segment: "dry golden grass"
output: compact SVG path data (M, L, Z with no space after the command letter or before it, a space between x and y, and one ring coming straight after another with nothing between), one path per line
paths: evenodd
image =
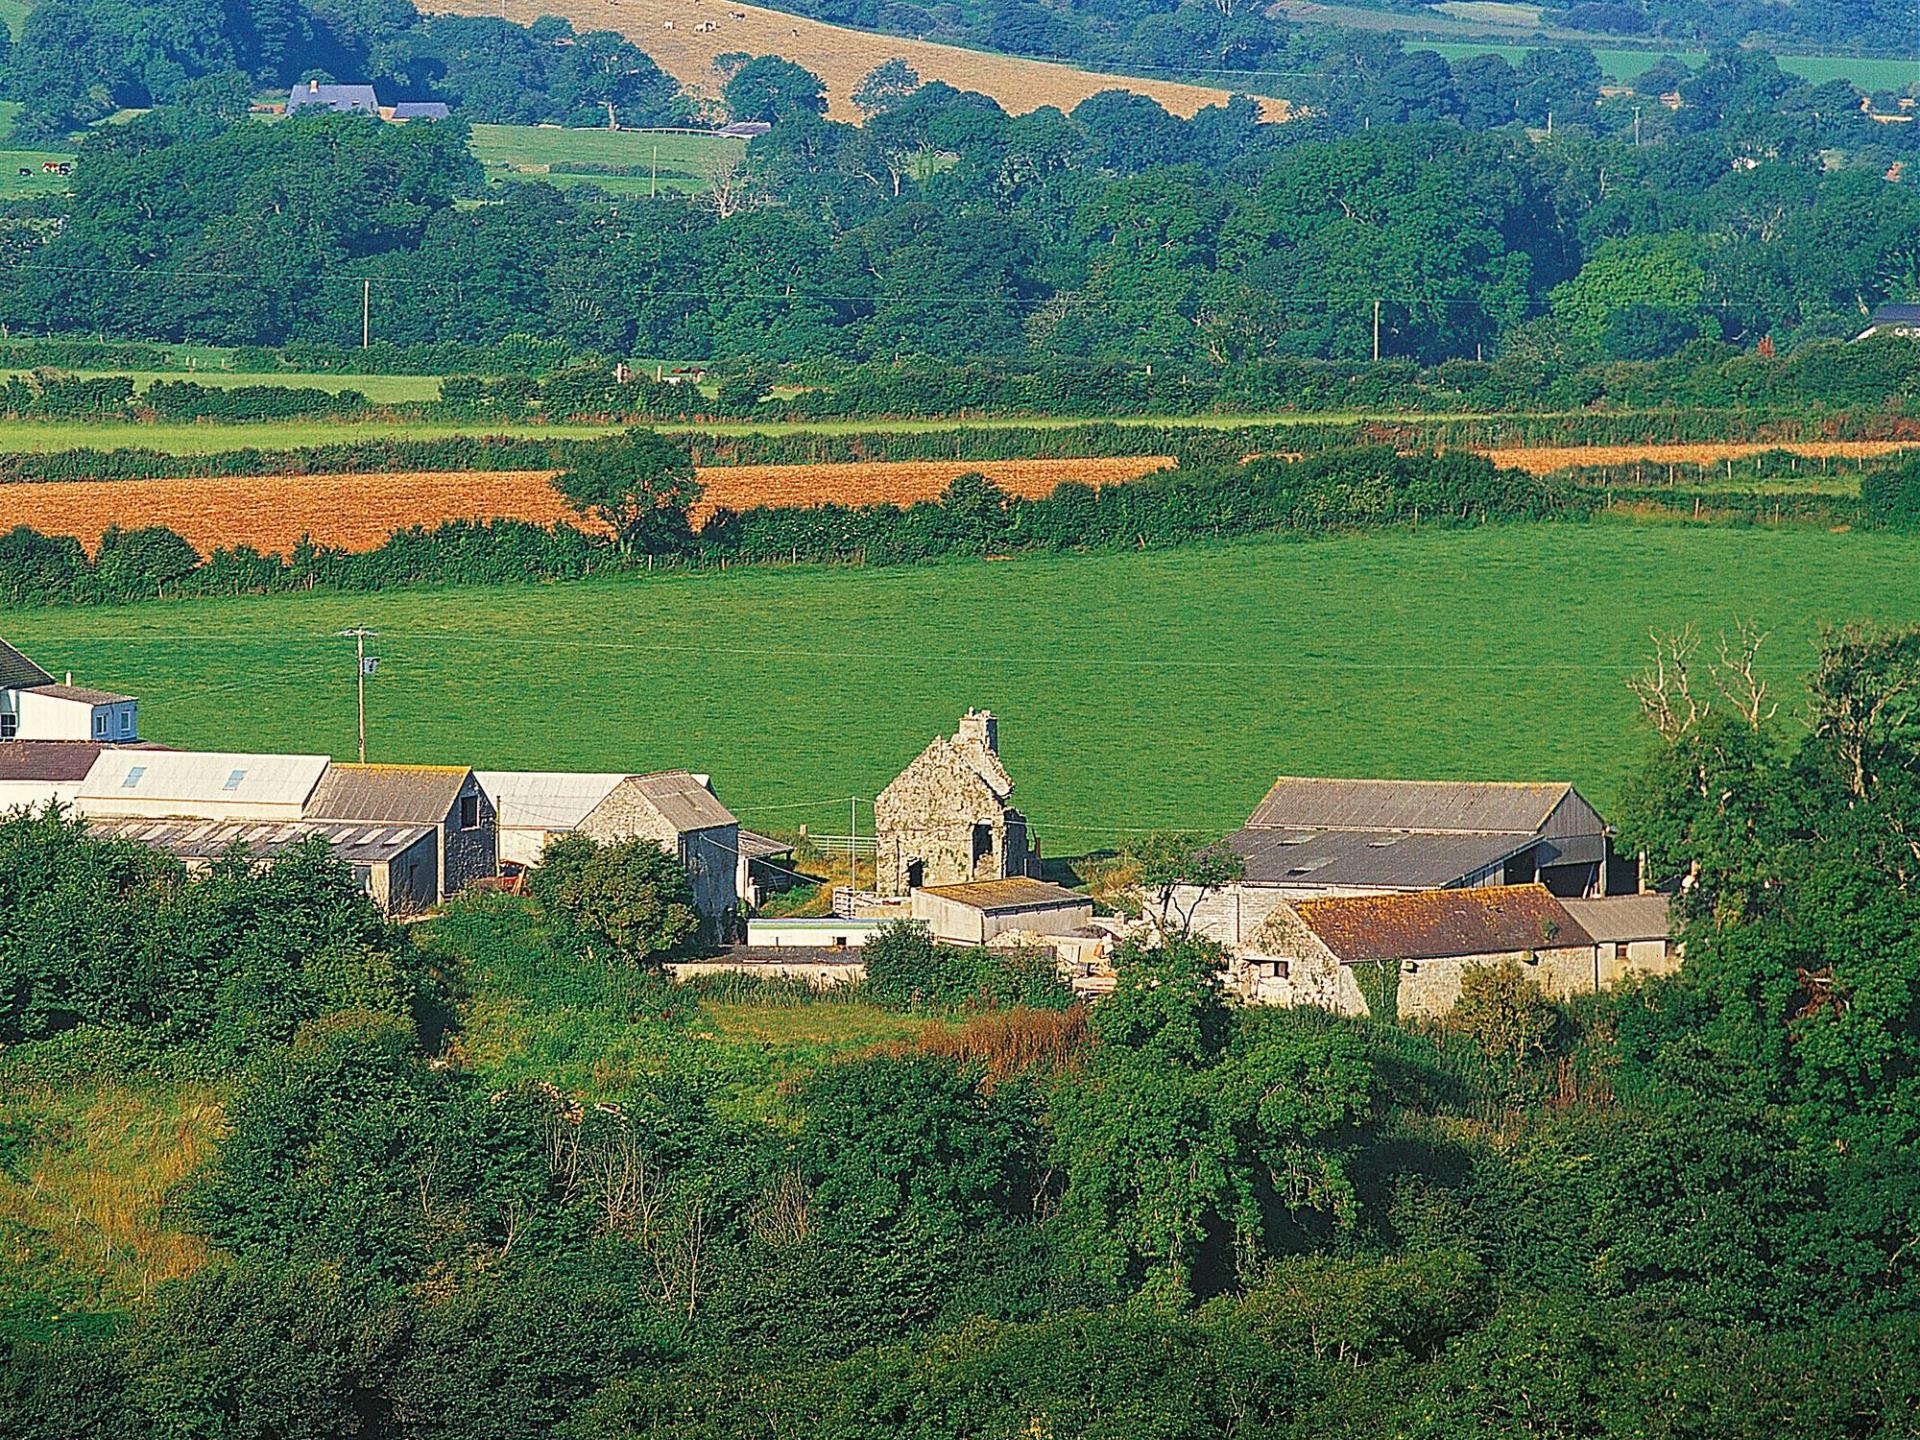
M247 545L268 553L287 553L305 536L320 544L358 550L374 549L396 530L466 519L510 518L548 525L574 516L545 471L520 472L436 472L43 483L0 485L0 533L23 524L44 534L74 536L91 550L107 527L166 526L200 550ZM983 472L1012 493L1035 499L1068 478L1098 485L1130 480L1173 463L1166 456L1085 459L895 462L701 468L707 495L694 514L699 521L721 506L741 510L757 504L904 504L935 497L960 473Z
M859 121L849 96L860 80L875 67L895 57L906 61L925 79L992 96L1008 113L1020 114L1051 105L1067 111L1093 94L1117 88L1148 96L1176 115L1189 116L1204 107L1225 103L1229 92L1204 86L1091 72L1060 64L1001 56L931 42L879 35L724 0L466 0L424 0L423 10L503 17L525 25L544 14L563 14L579 29L611 30L626 35L666 72L696 94L716 98L724 87L713 60L726 53L781 56L817 74L827 85L828 115L835 120ZM1290 110L1285 100L1261 99L1263 114L1268 120L1286 120ZM717 27L705 33L696 28L705 22Z
M1500 467L1521 469L1540 475L1581 467L1645 463L1655 465L1712 465L1771 452L1785 452L1811 458L1872 459L1920 447L1920 441L1824 441L1816 442L1660 444L1565 447L1496 448L1480 451Z
M18 1093L8 1098L5 1109L30 1116L35 1135L18 1175L0 1175L0 1215L41 1237L70 1273L97 1283L102 1300L117 1304L145 1294L158 1282L191 1273L205 1262L204 1242L170 1227L163 1209L168 1198L212 1153L223 1123L222 1110L211 1094L193 1087L132 1089L108 1082L87 1093Z

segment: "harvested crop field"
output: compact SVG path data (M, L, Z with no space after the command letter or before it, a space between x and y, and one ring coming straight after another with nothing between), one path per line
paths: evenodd
M0 532L24 524L44 534L74 536L91 549L110 525L125 529L164 525L202 551L244 545L266 552L287 553L305 536L320 544L356 550L374 549L396 530L466 519L508 518L550 525L573 515L550 483L551 471L431 472L43 483L0 485ZM1095 459L905 462L702 468L706 497L694 513L697 521L723 506L908 503L933 498L960 473L982 472L1014 494L1037 499L1066 479L1101 485L1130 480L1173 463L1163 456Z
M1522 469L1538 475L1579 468L1634 464L1706 466L1773 452L1783 452L1815 459L1868 460L1919 448L1920 441L1816 441L1806 442L1664 444L1557 447L1496 448L1479 451L1501 467Z
M421 9L509 19L523 25L549 14L562 14L580 30L611 30L625 35L675 79L697 93L716 99L724 86L714 60L724 54L776 55L805 67L825 82L829 118L856 122L863 118L849 98L860 80L875 67L895 57L908 62L922 78L990 96L1012 115L1054 105L1065 111L1102 90L1124 90L1150 97L1170 112L1185 117L1228 100L1228 92L1204 86L1085 71L1066 65L1016 58L925 41L875 34L726 0L425 0ZM1286 101L1261 99L1264 118L1287 119Z

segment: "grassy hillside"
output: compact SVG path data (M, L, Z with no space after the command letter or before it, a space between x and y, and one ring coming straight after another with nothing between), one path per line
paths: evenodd
M697 133L557 129L546 126L474 125L472 149L493 181L542 180L561 186L591 184L615 193L647 194L656 181L661 191L703 192L709 188L708 167L744 157L745 140ZM577 173L590 166L637 172L632 174Z
M1698 621L1709 634L1746 615L1776 632L1765 657L1777 684L1803 673L1818 624L1853 616L1920 621L1911 578L1920 543L1872 535L1602 523L1231 545L1185 551L878 570L767 570L547 587L168 603L123 610L27 611L4 616L0 630L51 668L141 694L144 734L186 747L351 752L354 666L335 630L359 622L378 630L382 666L367 695L373 758L580 769L688 767L712 772L722 795L759 826L843 829L848 794L871 795L968 704L999 710L1008 761L1050 854L1081 852L1146 826L1224 829L1241 820L1277 772L1573 779L1608 803L1645 746L1623 680L1637 666L1649 629Z

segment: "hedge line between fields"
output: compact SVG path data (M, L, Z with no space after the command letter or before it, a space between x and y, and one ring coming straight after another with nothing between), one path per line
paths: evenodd
M1539 422L1349 423L1269 424L1221 428L1104 422L1070 426L1013 426L827 434L818 432L730 435L688 430L679 434L701 466L1101 458L1166 454L1187 467L1232 465L1252 455L1306 455L1373 444L1408 450L1523 448L1531 446L1679 443L1657 425L1629 425L1629 417L1580 417L1579 434L1555 433ZM566 468L584 441L510 436L458 436L429 439L361 439L288 449L245 448L184 456L136 446L0 454L0 484L271 475L351 474L396 471L480 471ZM1874 417L1857 417L1847 426L1824 421L1813 434L1783 437L1777 420L1729 442L1783 444L1834 438L1890 440L1896 427L1873 423ZM1764 468L1787 474L1786 458Z
M1175 470L1100 489L1069 481L1041 500L1011 497L977 474L956 479L939 500L907 506L758 507L741 513L721 510L671 551L626 553L567 524L549 529L519 521L463 522L397 533L377 550L356 553L304 543L286 558L233 547L202 558L180 535L159 528L107 533L91 559L75 539L46 537L24 527L0 537L0 601L10 605L125 602L159 596L258 593L314 588L370 590L417 584L560 580L663 562L690 567L791 562L903 564L960 556L1169 546L1262 533L1313 535L1410 523L1441 526L1584 517L1600 505L1598 493L1496 467L1478 457L1458 453L1408 455L1377 447L1331 451L1297 462L1261 460L1242 466Z

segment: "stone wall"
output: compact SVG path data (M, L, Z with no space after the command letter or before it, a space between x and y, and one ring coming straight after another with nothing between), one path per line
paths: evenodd
M987 783L974 760L954 741L937 739L882 792L875 804L877 889L888 896L907 893L913 863L924 866L917 883L931 887L1027 874L1030 861L1025 822Z
M604 844L637 838L651 840L678 858L687 870L697 912L710 923L738 907L737 879L738 825L712 827L683 834L663 817L638 785L629 779L617 786L581 823L578 831Z

